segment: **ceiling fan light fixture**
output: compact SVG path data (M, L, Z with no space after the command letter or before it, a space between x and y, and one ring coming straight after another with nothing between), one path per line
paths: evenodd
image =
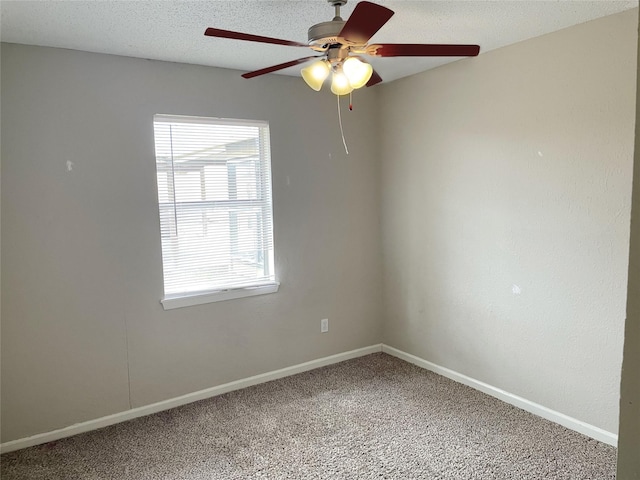
M320 90L325 80L329 76L330 70L329 63L325 60L319 60L301 70L301 75L309 87L316 91Z
M346 95L352 92L354 88L350 83L346 75L342 71L338 71L333 74L331 88L332 93L339 96Z
M348 57L343 64L343 71L353 89L358 89L366 85L373 73L373 69L371 65L354 57Z

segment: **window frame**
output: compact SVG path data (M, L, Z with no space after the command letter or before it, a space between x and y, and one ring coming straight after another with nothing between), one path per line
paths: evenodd
M273 227L272 171L270 154L264 154L264 139L261 138L258 143L259 149L260 165L268 169L267 180L258 182L258 187L263 191L262 195L269 197L269 215L264 216L267 220L262 223L262 227L270 228L272 247L271 255L265 259L263 267L265 271L273 280L248 285L244 284L232 285L215 289L197 290L171 294L165 294L166 283L165 270L165 253L163 248L162 255L163 283L163 297L160 302L165 310L266 294L275 293L279 290L280 283L276 280L275 261L275 246ZM157 210L161 228L160 235L161 243L163 239L162 224L162 212L168 208L175 210L177 202L161 202L158 180L158 158L156 150L156 122L163 123L168 123L172 122L184 124L192 123L197 125L206 124L215 124L229 126L256 127L260 128L260 136L266 133L266 141L270 143L269 123L265 121L176 115L166 114L157 114L153 116L154 136L154 159L156 167L156 176ZM204 200L193 202L195 209L201 204L223 204L226 200ZM226 163L227 171L235 165ZM248 205L256 200L245 200ZM237 203L240 199L228 199ZM173 185L173 178L167 182ZM274 275L269 275L272 268ZM266 162L262 159L266 156ZM228 190L233 191L235 187Z

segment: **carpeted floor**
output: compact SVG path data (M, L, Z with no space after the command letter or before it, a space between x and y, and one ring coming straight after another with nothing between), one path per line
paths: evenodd
M525 412L479 392L385 354L379 353L249 388L48 444L2 455L0 469L2 480L27 479L87 479L184 480L287 479L545 479L598 480L615 478L616 449Z

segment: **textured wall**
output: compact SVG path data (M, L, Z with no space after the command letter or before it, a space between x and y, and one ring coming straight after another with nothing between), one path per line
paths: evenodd
M620 427L618 451L618 465L617 480L640 480L640 412L640 75L638 75L637 99L636 108L636 124L634 178L632 209L629 276L627 306L627 317L625 330L624 353L622 375L620 409ZM639 59L640 57L640 38L639 40Z
M246 81L233 71L64 50L3 44L2 59L2 442L9 441L295 364L380 342L381 330L380 253L376 153L369 132L375 129L374 92L356 94L354 111L343 116L351 155L345 156L337 125L335 96L311 91L299 78L271 76ZM152 120L156 113L259 119L271 122L276 265L281 286L279 293L167 311L159 304L163 289ZM320 318L330 318L330 333L320 335Z
M381 87L382 219L385 304L384 342L398 348L609 431L617 432L620 371L626 294L636 69L637 8L455 63Z
M634 10L466 60L356 95L356 111L343 117L351 155L344 156L335 120L335 98L309 91L297 78L269 77L244 82L232 71L35 47L2 45L2 442L9 441L252 375L381 341L381 277L386 281L386 343L615 432L625 303L635 70L636 14ZM277 262L282 288L278 294L167 311L161 309L162 278L151 117L156 113L266 119L271 123ZM385 273L381 276L378 233L379 197L376 187L381 178ZM383 176L377 168L376 124L381 137ZM331 318L330 334L319 335L319 318Z

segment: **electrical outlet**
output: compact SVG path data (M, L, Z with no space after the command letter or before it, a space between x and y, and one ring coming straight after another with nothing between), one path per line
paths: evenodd
M321 333L325 333L328 332L329 326L329 320L327 319L322 319L321 322Z

